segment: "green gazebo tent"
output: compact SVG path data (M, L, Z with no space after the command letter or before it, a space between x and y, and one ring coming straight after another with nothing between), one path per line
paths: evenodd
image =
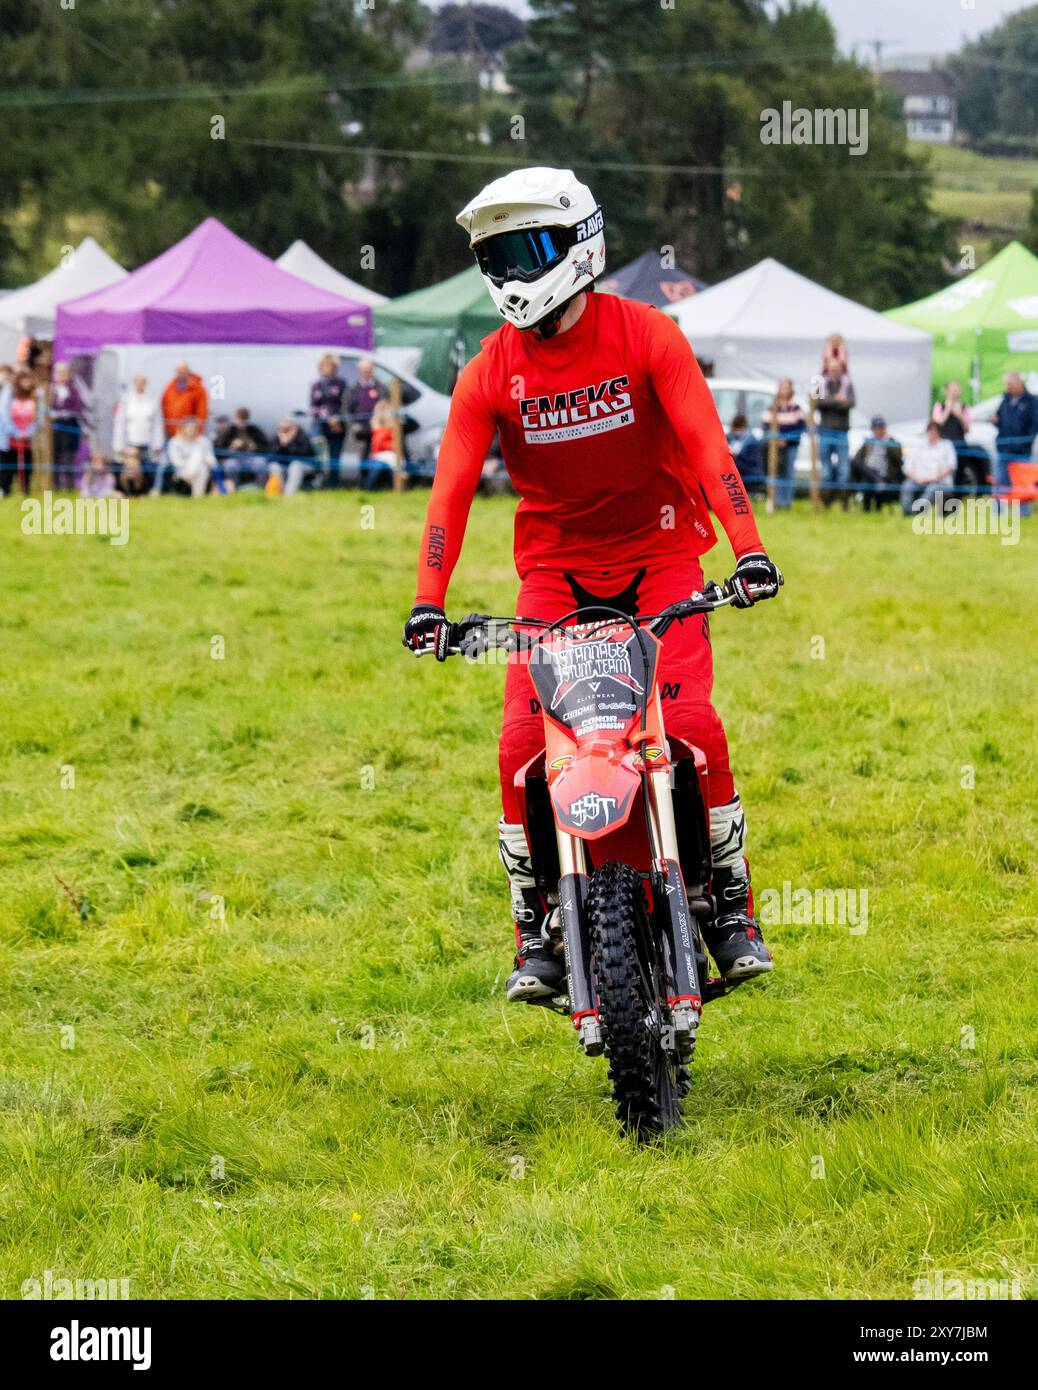
M421 348L422 356L417 373L424 382L441 391L450 390L461 366L478 351L481 340L504 322L489 296L478 268L473 264L469 269L430 287L412 292L374 309L375 346Z
M1002 389L1002 376L1009 371L1018 371L1024 376L1038 368L1038 259L1019 242L1013 242L980 268L930 297L888 312L890 319L931 332L933 336L933 386L936 394L950 378L973 386L974 402L998 394Z

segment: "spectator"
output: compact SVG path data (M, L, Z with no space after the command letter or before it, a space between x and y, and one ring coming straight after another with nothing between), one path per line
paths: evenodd
M208 417L208 397L200 376L191 372L187 363L182 360L175 365L173 378L167 386L161 398L162 415L166 437L170 439L177 433L181 422L190 418L203 425Z
M1038 398L1028 391L1019 373L1011 372L1004 377L1004 394L992 421L997 426L995 482L1000 489L1010 486L1008 467L1009 462L1029 459L1038 430ZM1021 509L1021 515L1030 515L1030 503L1025 503Z
M28 495L31 485L34 458L33 451L33 440L37 427L36 383L32 373L26 369L21 369L14 377L10 407L10 423L9 444L13 455L12 468L17 474L22 495Z
M218 474L236 486L258 481L259 475L265 471L265 456L270 448L270 442L264 431L251 421L250 411L242 406L234 412L233 418L216 434L215 447L218 457Z
M83 498L105 498L116 495L116 485L113 473L103 452L98 449L92 449L89 462L83 473L80 489Z
M846 511L849 501L850 467L848 437L850 412L856 403L854 388L846 369L846 353L827 355L827 368L819 390L819 440L824 490L823 501L828 508L835 499L835 492L839 491L842 508Z
M384 400L378 400L370 419L370 431L369 452L361 462L360 475L361 488L369 488L377 484L378 480L391 477L397 465L395 420L391 406Z
M310 392L310 404L315 434L321 434L327 443L329 460L329 484L337 487L339 480L340 460L346 432L345 415L348 409L347 384L340 371L339 359L334 353L325 353L318 362L319 375Z
M749 430L747 417L741 412L733 416L730 427L726 436L733 459L748 492L760 493L762 472L760 443Z
M50 419L52 426L52 485L58 492L75 488L76 459L82 435L82 427L85 404L78 388L72 378L71 369L67 362L56 362L54 366L50 397Z
M368 358L360 358L357 364L357 379L350 394L350 412L362 464L372 451L371 435L373 414L378 403L386 397L375 376L373 362Z
M122 450L119 471L115 481L116 490L123 496L129 498L143 496L149 489L143 466L142 451L138 446L128 444Z
M969 409L962 401L960 382L950 381L946 384L944 400L934 404L931 418L938 424L941 438L949 440L956 445L963 443L971 426L971 415Z
M8 364L0 365L0 495L4 496L8 495L14 473L16 461L11 439L11 406L13 395L14 368Z
M802 436L807 426L807 419L802 407L795 397L793 381L787 377L779 381L771 411L766 414L763 420L764 429L768 435L774 430L778 435L778 478L775 491L775 509L788 509L792 504L795 491L794 471L796 458Z
M871 435L861 446L853 458L851 468L851 481L863 486L863 510L869 512L874 507L879 512L886 500L892 500L897 494L903 481L904 458L900 444L889 435L885 420L877 415L871 422Z
M939 425L933 419L927 423L925 442L908 448L904 464L904 479L901 489L901 504L904 515L912 514L915 502L921 497L927 504L943 505L943 491L952 486L956 467L956 455L952 442L941 438Z
M304 461L314 459L314 449L306 432L290 417L286 417L278 424L275 442L275 458L270 463L270 473L283 485L282 490L287 495L297 492L312 465Z
M202 432L200 422L190 417L181 421L176 433L167 445L167 456L172 476L171 490L180 495L203 496L209 487L216 461L210 441Z
M160 403L148 394L148 378L140 373L132 377L131 388L122 397L116 408L114 419L113 452L121 458L128 447L136 448L142 469L148 470L158 465L158 460L165 443L166 436Z

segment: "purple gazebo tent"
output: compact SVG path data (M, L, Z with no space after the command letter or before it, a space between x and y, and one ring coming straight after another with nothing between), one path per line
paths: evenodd
M55 358L93 355L109 344L259 344L370 348L373 342L371 308L317 287L285 271L214 218L207 218L188 236L116 284L58 305L55 334Z

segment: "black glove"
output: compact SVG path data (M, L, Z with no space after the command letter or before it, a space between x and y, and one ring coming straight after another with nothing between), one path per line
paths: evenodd
M762 552L754 552L743 555L738 561L735 572L728 582L728 587L734 594L734 607L748 608L760 600L775 597L784 580L777 566Z
M438 661L446 660L449 626L444 611L439 607L427 604L419 604L414 607L404 627L402 640L404 646L417 655L424 650L432 651Z

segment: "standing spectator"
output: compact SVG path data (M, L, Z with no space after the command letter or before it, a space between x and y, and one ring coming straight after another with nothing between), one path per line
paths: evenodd
M29 370L21 369L14 378L10 408L10 447L13 453L13 469L17 474L22 494L27 496L30 490L33 470L33 440L37 427L36 383L33 375Z
M1020 373L1010 372L1004 378L1004 394L992 421L997 426L995 482L1000 490L1010 486L1008 467L1009 462L1029 459L1038 430L1038 398L1027 390ZM1021 515L1030 515L1031 509L1029 502L1021 506Z
M796 458L802 436L807 426L807 420L804 410L795 397L793 381L787 377L779 381L771 411L763 419L764 430L769 434L774 430L778 437L778 478L775 491L775 509L788 509L792 504L795 491L794 471Z
M839 491L842 508L846 510L849 504L850 466L848 436L850 412L856 403L854 388L845 367L846 358L838 355L828 355L826 372L822 380L818 398L819 414L819 441L824 489L823 500L827 508L835 499L835 491Z
M932 418L940 427L941 437L952 442L957 454L956 489L975 493L986 484L991 463L985 449L978 445L969 445L967 435L972 423L970 410L961 399L961 385L956 381L950 381L946 385L944 399L934 404Z
M82 427L85 405L79 390L72 378L71 369L67 362L54 363L50 400L50 418L52 426L52 485L58 492L75 488L76 459L82 435Z
M83 498L104 498L116 495L116 485L113 473L103 452L98 449L92 449L87 467L83 473L80 489Z
M142 462L142 452L138 446L126 445L121 453L119 471L115 483L118 493L127 498L143 496L149 489Z
M726 438L734 461L748 493L753 492L759 495L761 488L762 469L760 443L750 431L746 415L740 412L733 416Z
M362 464L372 451L371 436L373 414L378 403L386 397L375 376L374 365L370 358L359 358L357 365L357 379L350 394L350 411Z
M291 417L286 417L278 424L275 442L275 459L270 462L270 473L283 483L283 491L287 496L298 491L311 465L304 461L314 459L314 449L308 436Z
M851 481L863 485L863 511L868 512L874 508L880 512L885 501L895 498L903 481L904 460L900 444L889 435L885 420L877 415L871 422L871 435L861 446L853 458L851 468Z
M925 442L908 448L904 464L904 479L901 489L901 504L904 515L912 515L914 503L921 497L925 503L943 505L943 492L952 486L956 467L956 455L952 442L941 438L939 425L933 419L927 424Z
M203 425L208 417L208 397L200 376L192 373L186 361L181 360L175 365L173 378L167 386L161 398L161 406L165 432L168 440L175 435L181 422L190 418Z
M142 470L152 470L157 466L166 438L161 407L158 401L148 394L148 378L142 374L135 374L132 379L130 390L124 394L116 408L114 419L113 452L121 458L126 448L136 448Z
M345 415L348 409L347 384L340 371L338 356L327 352L318 362L319 375L310 390L310 405L315 432L323 436L327 444L329 459L329 484L337 487L339 480L340 460L346 432Z
M250 411L242 406L234 412L233 418L216 434L215 449L218 457L220 474L236 486L257 481L261 472L265 471L265 456L270 448L270 442L263 430L251 421Z
M15 455L11 442L11 406L13 395L14 368L8 364L0 365L0 495L4 496L8 495L15 468Z
M192 418L186 418L181 421L176 433L167 445L167 456L172 474L172 491L182 495L197 497L203 496L208 489L216 462L211 443L201 430L200 422Z
M932 418L939 427L941 438L949 440L955 445L963 443L971 426L971 413L961 398L961 384L956 381L949 381L946 386L944 399L934 404Z

